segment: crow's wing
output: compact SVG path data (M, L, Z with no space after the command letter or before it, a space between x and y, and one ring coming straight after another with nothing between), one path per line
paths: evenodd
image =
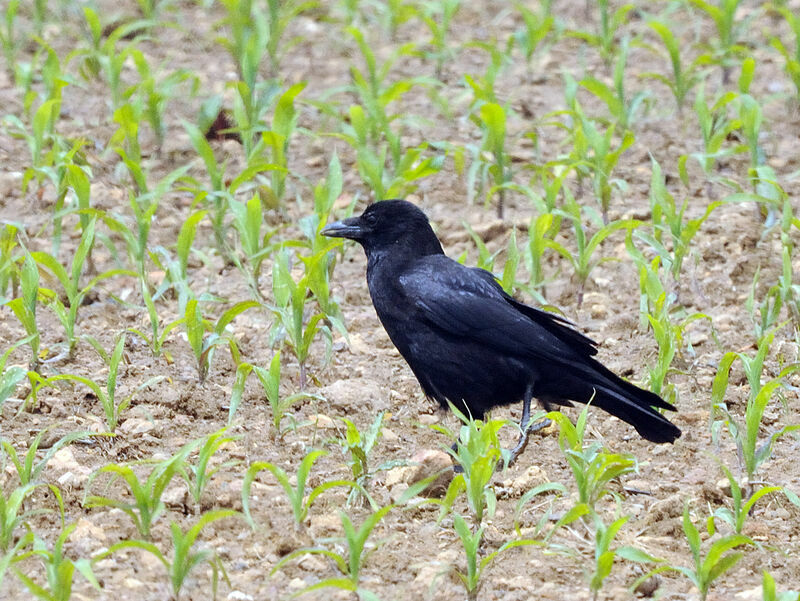
M399 284L406 301L422 319L446 335L461 337L466 342L478 343L490 350L518 357L540 358L558 363L575 364L596 353L595 345L590 339L568 327L563 319L517 302L505 293L490 273L480 269L467 268L444 256L425 256L399 277Z

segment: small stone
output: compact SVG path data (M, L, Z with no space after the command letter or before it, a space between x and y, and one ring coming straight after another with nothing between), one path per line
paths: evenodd
M605 319L608 314L607 307L602 304L592 304L590 308L591 316L594 319Z
M134 578L129 577L124 579L124 584L126 588L132 589L136 589L144 587L146 585L141 581Z
M438 413L431 414L421 414L418 416L418 420L421 424L426 426L438 423L440 421L440 417Z
M322 429L334 429L335 425L333 419L326 415L322 414L316 414L309 417L312 424L314 424L317 428Z
M151 420L133 417L125 420L120 426L120 431L130 435L141 435L150 432L155 429L155 425Z
M453 464L450 455L440 450L426 449L419 452L412 458L412 462L416 465L415 469L411 472L406 480L408 484L412 485L435 475L437 477L420 493L432 497L440 497L444 495L453 477Z
M235 590L229 593L226 598L229 601L254 601L254 597L241 591Z
M660 585L660 579L656 576L651 576L637 585L634 592L645 597L652 597L658 589Z

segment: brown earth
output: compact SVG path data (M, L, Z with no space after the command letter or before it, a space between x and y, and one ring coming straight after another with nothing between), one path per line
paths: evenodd
M711 382L724 351L756 352L746 301L756 269L761 269L760 298L780 273L780 231L765 229L750 205L726 204L715 211L695 238L678 292L687 313L701 312L711 319L694 322L687 335L695 351L677 356L672 376L679 411L673 418L685 433L673 446L652 446L621 422L592 410L589 431L612 451L634 454L639 472L617 487L619 506L607 498L600 506L603 516L630 515L618 539L681 567L692 560L680 525L687 500L700 529L709 513L731 501L719 489L718 459L738 473L735 448L726 434L714 445L709 428ZM290 409L297 427L276 438L261 388L252 376L230 433L240 437L220 451L217 461L230 462L212 478L200 509L241 508L242 477L249 462L271 461L292 473L311 447L329 450L312 472L312 485L349 476L342 445L344 416L366 430L380 410L389 412L371 465L410 460L421 451L450 445L431 425L457 423L431 406L377 321L364 283L364 253L348 245L333 275L333 291L343 310L351 344L337 337L329 364L319 340L309 363L311 398ZM129 335L118 383L124 396L153 375L165 379L135 397L114 440L69 446L51 459L43 478L61 488L68 522L78 522L67 548L71 558L86 557L138 533L121 511L84 508L86 494L125 495L121 486L91 475L107 463L168 457L188 442L224 426L236 365L220 348L205 384L198 384L194 359L184 337L175 332L165 345L172 360L153 357L141 339ZM319 556L308 556L271 575L271 568L289 551L342 534L338 513L346 499L340 488L323 494L313 506L306 532L298 535L283 490L264 472L252 492L255 533L236 517L206 527L201 539L222 558L231 585L221 584L220 597L264 600L286 597L319 580L338 575L333 565ZM649 71L666 72L668 61L644 47L633 47L626 81L631 91L647 89L652 97L633 127L637 142L623 157L616 176L628 186L612 200L611 217L649 217L650 155L658 159L678 200L689 196L692 217L730 190L722 184L707 185L698 169L691 170L692 188L686 192L677 178L677 157L702 150L692 110L677 115L669 90L638 75ZM643 382L658 350L651 334L638 328L638 275L619 233L602 246L603 256L620 260L599 264L589 281L584 305L578 309L569 266L555 254L549 255L547 299L600 344L600 360L635 382ZM370 537L375 548L363 568L362 585L384 599L463 599L464 590L451 568L465 563L450 517L437 524L435 506L392 510ZM145 163L155 179L190 161L192 176L205 177L180 122L194 119L201 100L237 77L231 59L213 39L222 11L177 1L165 15L179 27L160 29L140 47L153 64L191 70L201 79L200 94L169 102L167 142L159 149L149 131L143 132ZM518 52L496 82L500 100L517 111L508 124L517 180L527 181L526 163L564 153L562 131L547 124L547 112L564 108L562 71L608 79L608 70L596 53L575 38L564 37L535 57L531 76ZM588 529L575 525L554 537L563 553L528 546L501 554L484 575L480 599L588 599L593 545ZM782 496L772 495L758 503L746 530L761 546L745 549L745 558L715 585L708 599L760 599L761 573L767 569L783 589L800 587L800 512ZM430 216L449 256L478 256L463 222L484 233L501 266L512 225L521 223L520 244L534 210L524 198L511 196L505 221L496 225L493 211L466 202L465 178L449 163L441 173L424 181L413 198ZM760 33L771 21L763 16L750 26L758 65L752 91L766 111L763 146L789 196L796 199L800 186L793 176L800 168L800 116L780 59ZM112 131L107 91L101 83L79 80L65 89L59 133L89 138L93 205L127 214L128 184L113 153L102 150ZM356 47L336 21L324 20L319 8L293 22L290 34L304 37L282 60L285 84L308 81L302 100L318 99L330 89L348 84L350 64L362 65ZM414 117L406 124L405 143L446 140L459 144L480 143L477 128L465 117L470 97L462 75L483 73L488 56L474 47L462 49L445 67L440 93L455 117L444 117L420 86L405 97L396 112ZM307 103L298 123L312 135L295 135L290 151L293 175L285 215L269 215L274 222L286 221L285 237L299 235L292 223L311 210L310 186L323 178L331 150L337 148L345 173L344 207L356 195L361 208L369 198L347 145L318 135L337 126ZM36 432L104 431L102 408L85 387L63 385L40 392L38 405L22 413L14 399L2 406L2 438L23 450ZM531 487L549 479L576 490L554 433L535 437L517 464L495 478L499 509L486 523L485 553L514 538L514 514L518 499ZM28 249L50 249L53 189L21 194L20 181L28 153L24 142L1 132L0 219L23 223ZM95 565L103 590L99 593L76 575L75 599L166 599L171 591L162 565L148 553L126 550ZM108 350L122 329L149 327L135 280L121 276L104 282L80 313L78 332L96 337ZM251 298L245 279L213 253L213 234L206 220L199 230L190 270L192 290L222 297L230 304ZM520 25L505 2L465 3L453 23L453 42L504 40ZM265 310L244 313L232 324L244 361L267 367L273 354L269 341L271 314ZM759 474L764 481L800 492L797 436L781 438ZM190 210L191 196L175 191L163 198L150 236L150 247L171 247ZM170 547L169 522L188 527L198 519L177 478L166 493L169 507L156 524L153 541L166 552ZM46 39L63 58L82 38L80 18L65 2L45 28ZM81 343L74 360L44 365L43 374L76 373L103 383L107 368L89 344ZM378 57L385 58L398 43L423 41L419 22L404 24L392 42L373 20L364 28ZM797 361L796 330L781 328L768 356L764 377L775 378L782 365ZM800 422L796 388L773 400L766 413L764 432ZM618 561L600 594L601 599L630 599L629 585L644 571L634 563ZM376 473L368 488L379 505L393 502L405 486L399 468ZM526 506L521 518L522 534L528 536L552 500L554 516L573 505L574 494L558 501L545 497ZM659 576L658 599L695 599L698 594L686 577L669 571ZM597 15L586 20L583 2L555 2L555 12L569 28L594 29ZM61 326L50 311L38 313L44 345L54 357L63 338ZM32 531L52 545L62 525L53 511L30 519ZM22 101L7 72L1 72L0 97L6 114L22 114ZM392 77L434 76L431 63L414 57L396 62ZM209 599L211 572L203 566L184 590L183 599ZM686 44L712 33L705 18L676 19ZM24 335L10 310L2 308L0 351ZM737 366L727 396L734 411L742 412L748 384ZM286 395L299 391L299 366L285 352L281 390ZM135 2L102 2L104 23L136 15ZM744 183L748 159L742 155L723 162L717 175ZM233 174L242 163L241 148L233 140L214 144ZM30 599L19 581L8 574L0 590L1 599ZM635 14L624 30L657 45L642 16ZM79 237L72 219L60 253L68 262ZM162 324L178 318L176 303L163 299L157 306ZM94 254L99 271L115 264L109 252L99 246ZM52 494L40 488L32 505L55 508ZM43 582L40 564L28 559L21 569ZM589 115L605 112L588 94L580 96ZM0 477L4 490L13 483L14 469L8 463ZM719 70L710 70L706 95L719 88ZM332 97L345 111L353 96L343 91ZM307 596L321 599L349 597L329 590ZM352 506L346 511L357 524L367 512ZM519 419L519 406L494 414ZM17 350L9 362L23 365L27 355ZM538 151L522 134L536 130ZM515 434L507 427L503 441L508 446ZM268 274L260 289L271 290ZM575 245L566 231L562 242ZM582 200L594 203L587 189Z

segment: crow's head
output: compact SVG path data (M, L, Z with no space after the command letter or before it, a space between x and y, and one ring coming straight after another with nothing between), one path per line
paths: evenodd
M441 246L424 213L414 205L404 200L386 200L369 205L361 215L333 223L324 228L321 233L326 236L347 238L360 242L369 256L372 252L394 251L405 251L418 256L443 253Z

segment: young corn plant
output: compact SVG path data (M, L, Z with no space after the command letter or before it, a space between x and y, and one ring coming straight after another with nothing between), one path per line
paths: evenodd
M596 601L606 579L610 575L614 562L618 558L639 563L660 562L656 558L634 547L626 545L612 548L612 544L621 528L631 516L621 516L607 526L596 512L592 512L594 531L594 559L593 570L589 577L589 586L593 601Z
M6 364L11 354L19 347L27 343L29 339L25 338L11 345L0 357L0 410L5 401L9 399L16 391L18 384L28 375L28 371L17 365L13 365L6 369Z
M465 518L454 512L453 517L453 526L462 544L466 558L466 570L462 571L457 568L453 568L464 587L469 601L476 601L482 584L481 577L486 568L502 553L513 548L532 545L544 545L539 541L519 539L506 542L496 550L481 558L481 544L483 539L484 527L480 527L473 533Z
M625 88L625 71L627 64L631 41L627 38L622 42L614 64L613 73L613 85L610 86L606 83L594 77L587 77L580 81L580 85L599 99L606 105L613 123L625 130L631 127L642 107L650 94L646 91L640 91L629 98Z
M674 97L679 115L681 115L689 92L699 83L703 81L705 74L703 69L704 61L700 58L696 58L691 62L686 64L682 61L680 51L681 42L675 35L669 25L660 21L650 21L649 26L660 38L668 54L671 66L671 75L651 72L643 73L642 77L653 79L660 82L669 88Z
M492 197L497 195L496 211L499 219L503 218L506 194L506 190L512 179L511 164L510 157L506 149L507 118L506 111L501 105L493 102L482 103L476 114L471 117L482 131L483 139L478 155L478 161L476 165L481 174L481 188L485 187L485 182L492 182L486 189L486 205L490 202Z
M47 588L42 586L18 569L12 568L15 574L33 596L44 601L68 601L71 597L74 577L76 569L98 592L102 590L93 572L91 560L87 558L72 560L66 555L64 547L70 535L77 528L77 523L73 523L62 529L51 550L42 539L34 537L31 550L16 557L18 561L29 558L39 558L44 565L47 582Z
M571 264L578 284L577 299L578 308L582 305L586 283L592 272L598 265L615 259L611 257L600 257L597 252L600 246L610 235L619 230L625 230L629 231L639 226L640 222L636 220L620 220L609 223L604 223L594 210L579 205L571 194L565 190L566 199L562 209L555 209L554 215L568 220L572 223L576 247L574 254L564 246L553 240L547 244ZM598 229L590 237L584 225L584 220L587 215Z
M179 472L185 481L195 506L199 508L209 482L218 471L236 465L239 461L233 460L222 462L213 462L214 455L225 446L241 438L240 436L232 436L226 435L227 427L205 437L197 450L197 457L193 463L189 458L179 467Z
M264 229L264 215L260 196L257 192L247 203L230 198L229 205L230 212L233 216L233 224L238 236L239 246L242 258L232 252L231 257L239 270L246 275L251 291L257 300L263 302L263 296L260 290L259 283L263 262L267 260L275 249L275 245L270 242L277 230L273 228Z
M218 584L220 573L227 581L227 575L220 559L216 552L208 548L196 549L198 539L203 529L211 523L237 515L234 510L215 510L204 513L197 522L184 532L180 526L173 521L170 525L172 548L172 557L168 558L154 543L143 540L123 540L113 545L96 559L102 559L122 550L139 549L149 552L164 566L169 577L173 599L180 601L189 574L205 563L212 569L212 598L216 598Z
M95 435L90 432L73 432L66 434L48 446L44 454L39 453L41 443L48 430L41 430L29 443L24 455L20 455L10 441L4 439L0 441L0 446L2 450L4 465L7 458L13 466L16 478L20 486L24 487L30 484L45 484L41 477L45 468L54 455L62 448L78 440L86 440ZM54 489L54 493L58 499L61 495ZM11 476L11 469L6 472Z
M567 34L581 39L598 50L605 63L609 65L617 50L617 40L619 29L626 24L630 11L634 9L634 4L630 3L623 4L613 11L608 0L598 0L596 4L599 11L599 25L598 32L572 31ZM587 11L590 5L586 3Z
M95 341L90 341L98 352L108 365L108 372L105 389L89 378L72 373L58 374L47 378L48 383L66 380L81 383L88 387L100 402L103 409L106 425L110 433L114 434L124 411L128 408L134 397L143 390L163 380L165 376L154 376L141 384L122 400L117 398L117 388L119 367L123 360L123 353L126 340L126 336L124 332L117 338L114 349L110 355Z
M777 377L762 384L765 357L776 335L773 331L763 336L759 343L755 356L737 352L728 352L723 356L712 384L712 400L711 423L712 439L718 442L721 429L725 426L736 445L741 469L744 471L749 483L753 482L757 470L770 457L774 442L783 435L800 429L800 425L786 425L770 433L765 440L761 440L762 422L766 408L772 398L787 386L787 378L800 370L800 364L792 364L782 369ZM730 372L733 362L739 359L749 385L748 396L744 416L737 416L728 408L725 397L728 388Z
M37 373L40 362L40 350L41 338L36 319L36 315L39 293L39 271L34 258L26 251L20 270L20 289L21 295L13 299L6 301L5 305L9 307L25 330L27 343L32 351L28 369Z
M131 519L139 533L146 540L150 540L153 525L165 510L165 506L162 497L167 487L182 468L188 454L200 443L199 439L186 445L170 458L154 463L146 479L141 480L130 465L122 464L110 464L91 474L87 488L87 494L97 476L104 474L111 474L109 486L120 477L127 485L132 499L128 501L97 495L88 495L83 504L88 508L105 507L119 509Z
M227 343L232 357L235 363L239 364L241 360L237 345L233 337L228 331L228 326L239 315L250 308L262 306L257 301L240 301L222 313L215 324L204 318L198 300L193 298L187 302L184 316L181 320L191 349L195 357L198 374L198 380L202 385L208 375L211 367L216 346Z
M768 572L764 571L763 573L762 586L762 601L800 601L800 592L794 591L787 591L778 593L775 581L773 577Z
M315 450L306 454L301 462L293 479L297 482L293 485L288 474L280 467L268 462L254 462L248 468L242 486L242 504L244 517L255 531L256 525L250 511L250 500L252 484L259 472L266 470L270 472L284 490L291 506L295 522L295 528L300 529L305 527L309 512L312 505L319 495L337 486L358 487L357 483L347 480L329 480L313 488L307 486L308 477L315 462L328 452L320 450Z
M724 86L729 83L731 71L736 62L737 57L745 55L748 51L745 45L740 42L741 33L746 31L747 25L744 21L737 21L736 14L741 0L719 0L715 3L705 0L690 0L690 3L712 20L716 29L716 36L710 36L707 46L708 53L706 60L720 66L722 70L722 82Z
M587 446L585 442L585 433L588 411L588 405L583 408L574 426L567 416L560 412L551 412L546 415L559 425L559 445L570 467L577 487L579 503L593 511L597 501L607 495L616 496L607 486L613 480L638 470L637 462L633 455L606 452L601 442L595 441Z
M732 133L740 129L742 125L741 119L728 117L728 105L732 104L739 95L734 92L727 92L718 97L710 106L707 101L705 94L705 85L701 83L696 94L695 101L693 106L703 140L703 151L689 155L683 155L679 160L679 171L684 184L688 185L688 175L685 168L686 161L690 157L694 158L699 163L707 177L711 175L718 159L746 150L743 144L730 148L723 148L724 143L728 140Z
M721 521L728 525L733 532L738 535L742 534L747 517L751 515L757 502L768 494L782 492L782 488L778 486L765 486L757 489L746 499L743 494L742 488L728 468L719 464L729 483L731 493L732 507L723 506L714 511L713 518Z
M103 280L120 275L136 276L135 272L124 269L114 269L101 273L90 280L85 287L80 287L80 281L85 270L90 261L90 255L95 238L95 228L96 218L92 218L84 230L68 271L53 255L42 251L30 253L34 260L49 271L59 281L66 299L66 306L57 292L49 289L40 288L40 293L47 303L51 306L64 327L67 347L62 354L49 360L54 361L61 358L73 359L78 340L75 330L78 310L89 293Z
M752 544L751 539L740 534L733 534L716 539L708 548L707 552L703 556L701 537L699 531L692 521L687 502L684 508L683 517L683 529L691 552L693 563L690 567L678 566L672 568L686 576L698 589L701 601L705 601L713 583L736 564L744 556L743 552L733 550L742 546ZM713 520L708 520L709 525L713 524Z
M383 424L384 413L380 412L366 432L361 433L353 422L346 418L341 418L346 427L345 438L338 441L349 455L348 464L351 468L352 478L360 487L351 490L348 500L348 505L354 504L360 496L362 506L375 505L374 501L365 492L370 480L377 471L390 469L401 463L395 462L389 462L373 468L370 461L370 455L380 436Z
M461 5L461 0L440 0L426 3L420 17L427 27L431 35L427 50L422 50L422 56L435 61L435 78L441 81L444 64L455 58L455 52L449 43L448 39L451 23Z
M784 44L782 40L776 36L771 37L770 43L783 57L785 62L784 69L795 87L797 100L800 101L800 15L785 6L775 3L771 8L784 18L794 37L794 42L793 46Z
M633 235L644 241L656 252L665 268L669 270L676 288L680 278L683 262L692 249L692 241L706 220L716 208L723 204L718 201L709 203L704 213L695 219L684 218L690 199L685 199L679 208L673 196L667 189L661 168L655 158L651 157L651 170L650 203L652 212L653 234L647 233L640 228Z
M528 245L523 248L523 260L530 277L529 281L525 288L537 301L543 304L547 304L545 299L546 293L545 287L547 282L544 268L545 256L548 250L553 250L557 248L557 244L552 237L557 233L561 223L561 219L552 213L541 213L538 217L532 218L528 228Z
M377 549L377 546L367 547L368 539L380 521L394 506L388 505L377 510L366 518L358 528L354 526L350 518L344 512L340 511L340 517L344 533L343 542L346 547L346 553L342 553L322 547L298 549L282 558L271 571L271 575L295 558L307 555L320 555L333 561L342 576L323 579L301 590L299 594L331 588L353 592L361 599L374 600L378 598L369 591L361 587L361 570L368 556Z
M485 513L493 517L496 506L496 496L490 481L503 458L503 454L498 437L499 429L508 422L493 418L487 421L475 420L467 416L451 404L451 409L463 423L457 435L443 427L434 428L452 438L456 438L456 443L448 450L460 470L451 481L441 505L440 520L449 512L459 494L465 493L469 509L476 527L481 525Z
M325 312L316 312L305 322L305 310L310 288L310 280L308 272L297 281L294 280L289 264L289 254L283 248L278 254L273 264L273 294L274 304L271 309L280 327L273 329L272 336L282 336L297 359L300 367L300 389L306 388L307 370L306 364L312 343L318 332L323 332L327 345L326 357L329 353L332 340L330 328L325 322Z
M552 13L551 0L545 0L540 3L538 12L520 2L514 2L514 9L519 12L523 25L514 32L509 43L513 43L520 48L524 55L529 78L533 73L533 58L537 50L541 48L556 26L555 18Z

